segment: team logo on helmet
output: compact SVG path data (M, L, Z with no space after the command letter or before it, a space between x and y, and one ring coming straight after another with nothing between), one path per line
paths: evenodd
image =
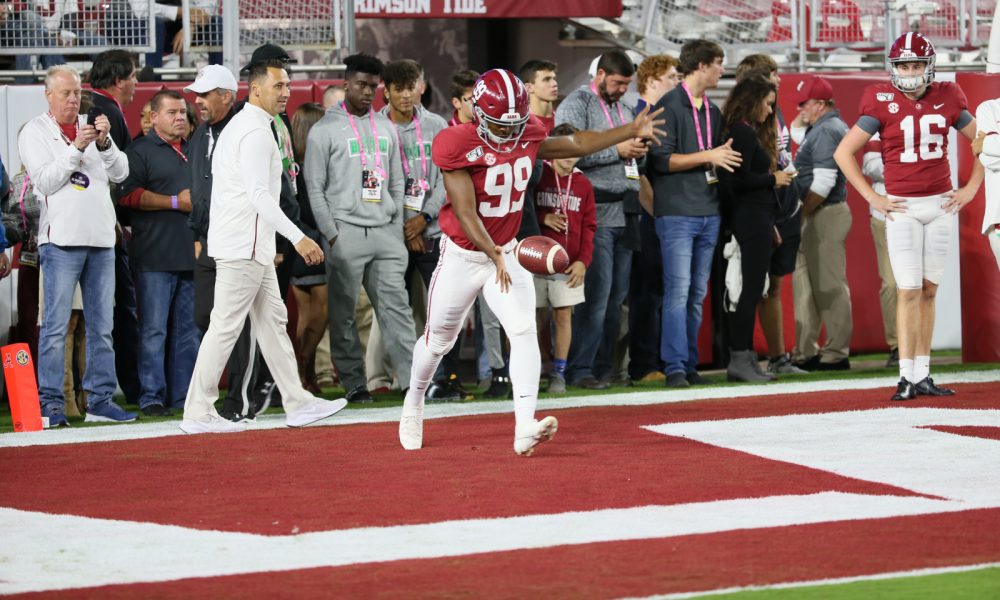
M498 153L509 153L514 149L524 131L530 116L528 94L522 82L512 72L501 69L493 69L485 73L477 80L473 93L473 111L476 118L476 129L480 137L489 148Z

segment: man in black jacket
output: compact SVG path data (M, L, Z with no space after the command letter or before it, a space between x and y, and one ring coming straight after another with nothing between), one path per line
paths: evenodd
M118 383L129 403L138 403L141 391L138 373L139 333L136 292L127 247L127 238L130 234L123 229L128 225L128 211L118 208L117 212L119 239L115 247L115 305L114 309L113 342ZM124 108L133 100L137 80L135 55L123 50L108 50L96 56L88 76L93 92L94 111L106 115L111 125L110 136L120 150L125 151L131 140L123 112Z

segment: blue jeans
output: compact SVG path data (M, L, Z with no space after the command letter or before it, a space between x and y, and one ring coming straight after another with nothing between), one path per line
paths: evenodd
M200 342L200 333L194 321L194 288L192 272L137 271L136 276L140 334L139 367L139 379L142 391L139 400L140 409L155 404L177 408L182 407L188 391Z
M116 387L114 352L112 342L113 303L115 284L114 249L72 246L60 247L50 242L39 247L43 278L44 310L39 339L38 383L40 403L45 416L63 412L65 399L63 393L65 340L76 284L81 285L86 333L86 367L82 386L88 394L88 404L91 408L111 400Z
M678 372L695 373L698 363L697 339L702 320L702 307L708 284L713 256L717 242L721 220L719 216L698 217L664 216L657 217L655 225L663 261L664 289L662 310L660 354L665 366L664 371L667 375Z
M628 291L632 257L632 251L622 245L625 227L599 227L594 236L593 258L585 278L585 302L575 307L572 321L573 337L568 358L567 381L576 383L585 378L593 376L598 378L610 376L615 342L617 338L620 324L621 308Z

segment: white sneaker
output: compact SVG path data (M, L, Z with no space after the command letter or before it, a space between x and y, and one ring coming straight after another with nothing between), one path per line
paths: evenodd
M188 419L183 419L178 427L184 432L189 434L210 433L232 433L246 431L247 425L245 421L233 422L223 418L215 414L210 414L200 420Z
M290 413L286 412L286 425L290 427L303 427L334 415L344 409L347 405L347 400L342 398L336 400L328 401L315 398L302 408Z
M543 442L550 440L555 434L558 427L558 423L556 417L548 416L539 421L533 421L527 424L516 426L515 431L514 450L519 455L526 456L530 456L537 445Z
M423 417L421 413L416 415L405 415L401 417L399 428L399 439L402 446L405 450L416 450L422 448L423 421Z

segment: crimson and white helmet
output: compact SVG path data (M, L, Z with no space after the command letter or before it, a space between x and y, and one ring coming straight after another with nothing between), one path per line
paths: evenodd
M519 140L530 117L529 106L529 96L522 82L512 72L502 69L492 69L482 74L476 82L472 96L473 111L476 119L476 125L479 136L489 147L498 152L511 152ZM499 136L490 131L489 124L510 128L510 135Z
M890 48L888 55L889 70L892 84L902 92L915 92L932 83L934 79L934 70L936 59L935 51L931 42L920 33L910 32L898 37ZM912 77L905 77L900 75L897 70L897 65L912 62L923 62L927 65L922 76Z

